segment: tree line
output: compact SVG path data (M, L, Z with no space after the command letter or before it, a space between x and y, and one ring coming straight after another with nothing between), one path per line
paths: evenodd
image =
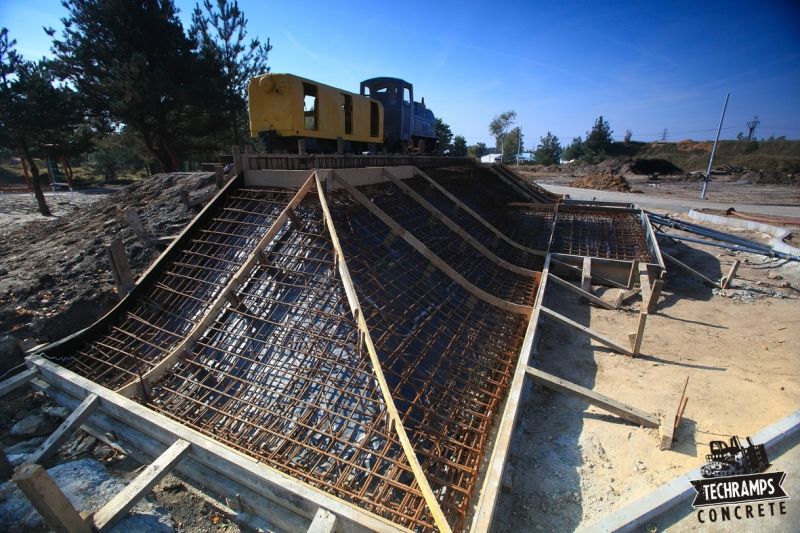
M43 214L49 214L40 189L36 159L48 157L66 162L93 149L99 152L100 164L110 168L134 160L165 172L177 171L187 159L206 157L248 138L247 125L246 83L252 76L269 71L267 64L271 43L247 38L247 19L235 0L205 0L194 6L189 27L184 29L172 0L73 0L64 4L68 11L60 32L52 28L44 29L52 39L52 59L28 60L16 51L16 42L5 28L0 29L0 146L18 154L31 172L34 191Z

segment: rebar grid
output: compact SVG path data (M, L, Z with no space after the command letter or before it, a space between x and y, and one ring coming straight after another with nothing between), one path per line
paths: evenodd
M530 200L518 193L489 170L478 168L473 170L457 172L435 169L428 171L429 176L450 193L472 209L511 239L526 247L541 250L547 250L551 231L554 206L550 204L544 204L522 208L513 208L508 205L515 202L530 202Z
M85 346L64 366L108 388L118 388L143 375L170 352L202 317L232 275L246 259L256 244L294 194L294 190L261 188L257 189L239 188L228 194L223 203L204 224L193 232L187 246L176 252L175 257L152 281L147 290L137 297L132 306L108 332Z
M433 524L388 417L384 403L335 266L333 247L318 204L311 198L294 210L302 228L293 223L265 250L266 262L258 264L235 293L238 304L229 304L197 342L190 355L153 387L150 407L305 482L411 529L430 529Z
M651 262L652 258L648 250L643 227L638 212L624 212L604 211L600 208L594 209L571 209L562 205L557 212L555 229L551 252L583 256L632 261Z
M354 284L357 288L363 312L398 410L428 479L453 530L463 529L471 498L475 492L492 422L498 412L511 380L526 325L526 318L479 301L435 268L402 239L392 239L390 230L344 191L336 191L331 201L334 221Z
M535 293L535 280L531 277L513 272L493 262L435 217L431 213L391 182L359 187L360 191L410 233L477 287L505 300L523 305L532 305ZM384 224L370 214L370 216L356 222L360 225Z
M542 257L528 252L512 245L500 238L483 224L435 187L426 179L418 177L403 181L412 189L482 244L498 256L513 264L530 269L540 271L544 265Z

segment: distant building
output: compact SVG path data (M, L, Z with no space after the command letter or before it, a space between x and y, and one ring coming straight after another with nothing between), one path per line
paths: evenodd
M533 162L534 158L534 157L533 153L529 152L524 152L519 154L514 159L520 162Z
M502 154L498 153L494 153L496 154L488 154L481 157L481 163L498 163L502 162Z

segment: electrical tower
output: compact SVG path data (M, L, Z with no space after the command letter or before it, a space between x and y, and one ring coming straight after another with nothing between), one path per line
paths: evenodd
M753 120L749 122L747 122L747 126L749 130L748 137L748 141L752 141L754 138L754 133L756 128L760 123L760 119L759 121L758 116L754 116Z
M667 137L667 128L664 128L663 133L662 131L661 142L666 141Z

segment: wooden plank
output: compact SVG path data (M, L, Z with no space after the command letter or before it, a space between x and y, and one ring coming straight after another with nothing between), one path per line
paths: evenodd
M113 239L107 249L108 256L120 300L123 299L131 291L134 286L134 280L127 258L122 241L119 239Z
M500 257L495 254L466 231L431 204L401 180L392 174L389 170L384 168L384 173L390 181L398 187L403 192L432 214L452 231L458 235L491 261L496 264L508 270L524 276L533 277L538 274L531 270L511 263Z
M157 484L186 453L190 447L190 443L179 438L160 456L151 464L146 467L135 479L106 503L93 517L94 527L100 531L107 530L117 521L126 515L129 510Z
M513 303L493 295L474 285L427 247L420 241L349 183L334 172L332 178L339 183L359 202L423 256L437 268L471 294L488 303L509 311L528 316L532 313L532 307Z
M28 361L39 370L43 380L73 397L81 399L92 393L97 394L101 400L99 412L111 417L121 424L141 432L162 443L170 443L179 438L192 443L189 458L214 471L216 475L228 478L309 520L313 519L318 507L323 507L335 513L346 530L396 531L397 527L389 521L322 491L234 450L111 390L105 388L40 356L32 356Z
M494 166L490 166L492 167L488 167L493 173L508 185L522 195L533 201L534 203L538 202L538 199L534 197L530 191L529 191L523 186L510 178L500 171ZM541 205L541 201L539 204Z
M581 287L585 292L589 292L591 287L591 281L592 277L591 272L591 257L583 257L582 265L581 282Z
M722 289L727 289L730 283L733 279L740 265L740 260L736 259L733 263L727 275L722 278L720 285Z
M659 419L655 415L616 400L587 388L532 367L528 366L526 372L537 382L550 388L573 395L614 414L644 427L659 428Z
M6 455L4 450L0 449L0 481L5 481L11 478L13 472L13 468L8 459Z
M534 310L528 322L524 339L517 360L517 364L505 403L489 461L486 468L486 472L470 530L474 533L484 533L490 529L505 465L516 420L518 413L523 384L533 348L538 324L548 282L552 255L548 254L545 261L535 303Z
M36 368L29 368L1 382L0 383L0 397L29 383L33 378L37 376L38 372Z
M654 312L664 285L664 279L657 279L653 281L652 287L652 291L649 304L647 307L647 312L652 313Z
M289 212L298 205L309 191L314 182L315 173L312 173L303 185L282 211L265 234L256 245L246 260L229 280L206 311L203 316L176 347L144 375L141 380L135 379L116 391L125 396L130 397L149 383L153 383L172 367L175 363L194 343L213 322L228 300L228 295L244 282L251 271L261 259L260 251L272 241L289 218Z
M635 284L636 274L638 266L639 260L633 260L631 264L630 272L629 274L627 286L626 288L631 289L633 288Z
M551 273L549 276L550 280L559 285L581 296L589 301L607 309L613 310L618 309L613 304L609 303L593 294Z
M432 187L436 189L461 209L467 213L499 238L512 246L529 253L546 257L547 253L545 250L539 250L527 247L513 240L504 233L487 221L477 213L425 173L415 167L414 170L416 175L421 177L428 181Z
M309 533L332 533L335 531L336 519L336 515L325 509L319 508L310 526L307 531Z
M26 462L41 464L45 460L49 458L80 426L98 406L99 402L99 398L94 394L89 394L81 403L43 443L31 454L26 458Z
M570 264L555 257L554 256L551 260L553 264L562 267L566 268L578 274L578 275L582 275L582 268ZM612 280L597 275L593 275L593 278L600 283L608 286L620 288L627 289L627 286ZM559 255L565 255L563 254L556 254Z
M700 279L706 284L712 287L719 288L719 285L714 281L682 262L668 254L662 251L662 256Z
M590 337L622 354L633 356L631 351L621 346L614 341L605 336L562 315L546 307L542 306L541 312L550 317L556 319L556 320L585 333Z
M415 479L437 527L440 531L451 532L449 524L433 492L416 455L415 451L408 437L401 417L398 411L387 382L368 327L363 315L355 288L352 281L346 261L330 212L324 192L324 188L315 174L317 192L335 252L338 257L337 264L340 275L351 310L356 319L369 355L371 364L383 398L388 414L410 466ZM336 180L343 184L351 194L355 193L361 195L348 183L340 178ZM337 174L332 172L333 179L337 179Z
M144 227L137 209L133 208L128 208L124 210L124 217L135 233L143 242L150 243L151 239Z
M26 496L32 505L45 521L50 528L57 533L91 533L91 528L80 516L64 494L47 473L39 464L24 464L17 468L13 476L13 480L19 488Z

